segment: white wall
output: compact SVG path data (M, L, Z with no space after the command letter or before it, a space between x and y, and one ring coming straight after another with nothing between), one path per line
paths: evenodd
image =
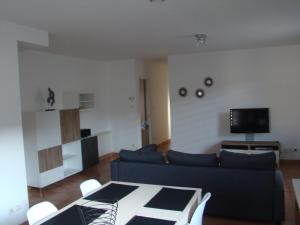
M108 97L109 101L110 118L112 130L113 146L115 151L119 151L121 149L136 149L141 147L141 140L140 117L138 102L138 74L136 62L135 60L122 60L110 62L109 76L109 93Z
M279 47L209 53L184 55L174 55L169 58L171 101L172 137L172 149L194 153L217 151L219 141L226 139L237 140L244 140L244 135L236 134L230 134L229 127L229 109L244 107L270 107L271 133L267 134L256 134L256 140L277 140L281 142L284 148L300 148L300 127L298 122L300 113L300 93L299 89L300 83L300 46ZM212 77L216 83L213 87L205 88L206 94L203 99L197 99L194 94L196 88L204 88L203 79L208 76ZM178 97L178 89L183 86L189 90L187 98Z
M24 151L23 140L21 116L21 109L20 90L19 79L18 50L17 41L22 41L48 46L48 33L34 29L29 28L6 22L0 20L0 101L1 105L0 118L0 155L1 194L0 215L0 224L7 225L14 224L19 224L26 220L26 212L28 208L28 199L26 179Z
M107 65L103 62L87 60L33 51L20 52L20 71L21 85L22 107L22 111L26 112L41 111L45 110L47 106L46 101L48 94L47 88L50 87L54 90L56 102L54 106L57 109L63 109L63 103L62 98L64 92L91 93L95 93L95 108L90 110L81 112L81 128L92 128L92 133L96 133L100 131L108 129L109 125L107 117L107 103L105 98L107 90L106 81L106 69Z
M151 129L152 143L159 144L169 139L170 139L170 135L169 106L169 82L168 67L168 63L166 59L159 59L155 60L149 60L145 61L145 73L148 80L149 87L150 103Z
M127 148L134 149L140 146L140 139L139 114L136 105L137 93L137 66L135 60L130 60L105 62L81 59L35 51L25 51L20 54L20 68L22 104L22 111L27 112L44 110L47 106L46 99L48 95L47 88L50 87L54 90L56 98L55 109L63 109L63 102L62 97L64 92L70 92L95 93L95 108L85 111L80 111L81 128L91 128L93 133L102 133L98 139L99 149L99 155L103 155L113 151L118 151L122 148ZM136 99L132 102L128 100L131 95Z

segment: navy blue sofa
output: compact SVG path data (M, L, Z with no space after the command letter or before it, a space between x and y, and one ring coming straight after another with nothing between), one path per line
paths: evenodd
M111 180L116 181L133 182L175 186L196 187L201 188L203 193L210 191L212 193L212 197L208 203L205 212L208 215L229 217L233 218L255 220L273 222L279 225L284 219L284 196L283 177L280 170L265 170L245 169L214 167L209 167L189 166L160 163L138 162L126 161L118 159L111 162Z

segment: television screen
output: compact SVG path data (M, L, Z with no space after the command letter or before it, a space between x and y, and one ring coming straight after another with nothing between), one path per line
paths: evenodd
M253 108L249 109L231 109L230 112L230 121L231 133L269 133L269 109L267 108Z

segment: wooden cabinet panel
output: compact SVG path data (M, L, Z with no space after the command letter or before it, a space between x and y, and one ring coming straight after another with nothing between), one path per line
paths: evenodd
M79 110L77 109L70 109L66 110L61 110L60 112L61 134L62 142L63 144L78 140L79 138L80 140L80 125Z
M98 141L97 136L93 136L95 137L86 138L81 141L82 151L82 157L83 169L86 169L98 163L99 162L98 153Z
M40 173L56 168L63 165L62 149L61 146L58 146L54 147L38 151L39 165L39 169Z

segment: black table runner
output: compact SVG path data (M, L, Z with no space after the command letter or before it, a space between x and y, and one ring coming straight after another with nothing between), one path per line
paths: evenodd
M175 221L164 220L160 219L145 217L140 216L136 216L132 218L126 225L174 225L175 223Z
M179 189L167 188L163 188L144 206L146 207L162 209L178 211L183 211L195 193L195 190L187 190Z
M84 198L84 199L94 201L96 201L108 203L114 203L118 201L129 194L137 188L139 187L137 186L120 184L112 183L105 187L106 188L101 189L93 194Z

